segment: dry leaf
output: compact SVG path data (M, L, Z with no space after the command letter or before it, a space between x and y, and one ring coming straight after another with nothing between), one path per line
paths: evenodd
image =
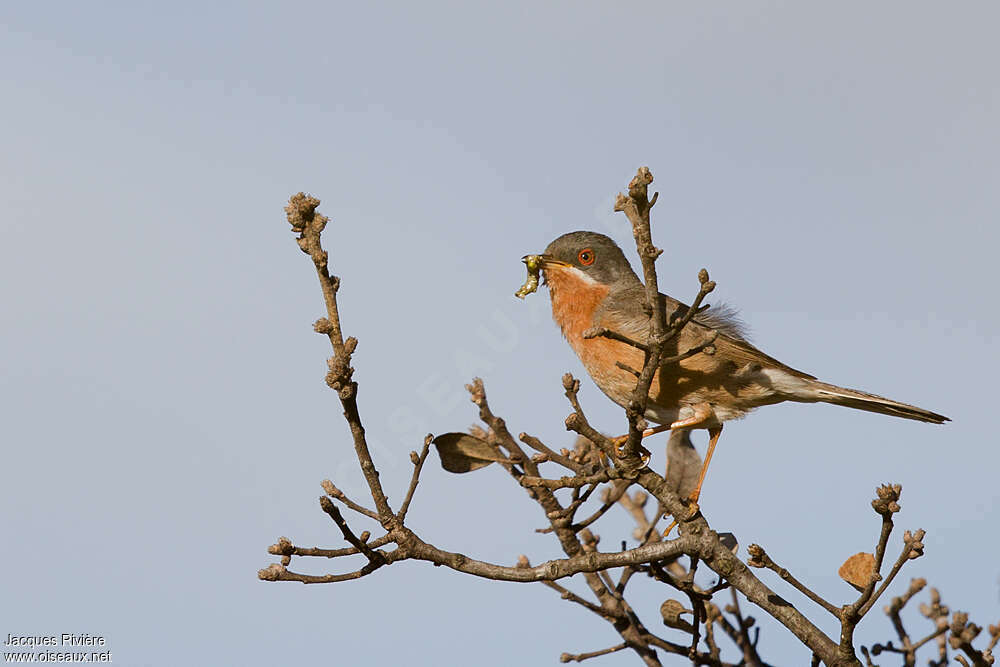
M695 628L688 622L680 618L680 614L689 613L693 614L693 610L685 609L681 603L674 599L667 599L661 606L660 610L664 625L687 632L693 632Z
M482 468L498 461L503 462L508 460L497 454L495 448L482 439L465 433L454 432L439 435L432 441L438 452L442 466L445 470L454 473L466 473Z
M875 565L875 560L872 554L862 552L854 555L847 559L838 571L839 576L848 583L859 591L863 591L870 581L874 571Z

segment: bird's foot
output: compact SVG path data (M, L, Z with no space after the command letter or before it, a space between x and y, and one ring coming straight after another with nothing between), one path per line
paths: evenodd
M625 447L630 436L624 435L612 439L612 444L618 459L624 459L626 455ZM651 458L651 452L643 446L640 441L638 445L638 453L641 459L643 468L647 466Z
M643 466L647 466L652 454L646 448L642 446L641 441L643 439L670 429L670 425L661 425L656 427L647 429L643 431L640 437L640 442L638 446L638 453L642 459ZM613 446L618 458L624 458L625 454L625 446L630 435L626 434L612 439Z
M686 514L682 519L674 516L671 522L665 530L663 534L664 540L670 533L674 527L678 526L680 521L688 521L696 517L700 512L700 507L697 501L698 496L693 493L685 500Z
M687 503L687 507L688 513L684 520L688 520L692 519L700 513L700 507L696 498L689 498Z
M700 511L700 507L698 501L700 497L701 485L699 484L689 495L686 500L685 504L688 510L688 515L685 520L689 520L695 517Z

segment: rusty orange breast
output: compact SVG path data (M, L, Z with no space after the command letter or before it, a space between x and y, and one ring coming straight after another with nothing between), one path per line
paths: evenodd
M635 386L636 378L628 372L616 366L615 362L620 361L636 369L642 368L644 357L640 351L629 345L601 337L585 339L582 334L588 329L603 324L594 320L594 314L611 290L608 286L589 280L574 269L558 267L546 268L546 281L550 289L553 318L594 381L601 390L619 405L626 405ZM654 378L652 394L658 392L658 381Z
M595 312L609 292L609 287L589 279L578 271L571 268L553 266L545 268L545 278L550 290L553 318L579 356L581 353L580 346L584 341L582 333L594 325L593 318Z

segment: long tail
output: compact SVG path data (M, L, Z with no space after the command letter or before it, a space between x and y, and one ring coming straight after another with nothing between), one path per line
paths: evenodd
M852 389L845 388L814 380L807 383L815 400L862 410L936 424L941 424L951 420L947 417L912 405L899 402L880 396Z

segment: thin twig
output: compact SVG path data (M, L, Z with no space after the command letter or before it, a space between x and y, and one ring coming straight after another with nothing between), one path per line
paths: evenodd
M659 297L658 280L655 268L655 261L663 252L652 244L650 228L650 211L656 199L657 195L651 201L648 197L648 187L654 180L648 167L641 167L629 184L628 196L618 193L614 209L625 213L632 225L633 234L643 271L647 306L650 317L650 332L646 346L644 364L626 411L629 423L629 436L624 448L625 458L638 458L642 431L638 422L644 415L649 396L649 390L663 351L666 322L663 302Z
M617 504L619 500L626 492L632 483L630 480L616 480L613 486L607 489L607 496L603 503L593 514L579 522L573 524L572 528L577 531L581 530L591 525Z
M422 449L418 456L415 452L411 452L411 458L414 468L409 486L397 517L401 525L404 521L419 481L419 477L424 463L428 455L430 445L433 439L430 434L425 437Z
M370 561L361 571L366 574L386 564L385 554L379 550L374 550L367 544L359 539L353 532L333 501L325 496L319 498L321 508L327 513L340 529L344 538L348 542Z
M315 547L297 547L285 538L280 538L279 542L268 548L268 552L275 555L311 557L337 558L361 553L361 551L353 546L339 549L327 549ZM371 548L377 548L392 542L391 536L387 534L365 543Z
M723 662L709 654L699 653L692 658L689 655L689 647L671 642L650 633L643 633L643 639L648 643L668 652L688 657L695 665L706 665L712 667L736 667L730 663Z
M740 639L738 643L743 653L746 664L752 667L760 667L761 663L761 659L757 652L755 644L751 640L748 632L749 624L744 618L741 612L738 595L735 589L731 589L732 603L732 613L736 617L738 625L738 630Z
M828 602L799 581L787 569L776 564L768 555L763 548L756 544L751 544L748 549L751 559L747 562L748 566L769 569L777 573L780 577L821 607L830 613L839 620L841 616L841 609Z
M868 612L881 596L892 582L907 560L913 559L915 554L918 556L922 549L922 540L926 533L924 530L919 530L911 536L908 535L904 540L904 546L899 556L887 576L868 602L863 606L859 612L862 616Z
M586 608L592 612L609 620L613 621L621 619L621 614L613 614L608 610L581 597L575 593L555 582L551 581L541 581L544 585L558 592L562 599L576 603Z
M573 488L573 501L561 512L555 516L571 522L578 508L588 501L593 492L600 484L595 483L590 485L583 493L580 493L580 487Z
M583 339L590 339L598 337L602 337L627 344L644 352L648 352L649 348L644 344L628 337L618 332L602 327L593 327L584 331L582 335Z
M560 663L581 662L588 659L605 655L619 651L628 648L628 644L625 642L602 650L586 653L576 654L562 653L560 659Z
M904 666L911 667L917 663L915 654L918 647L914 645L905 629L900 613L904 606L919 592L926 586L926 579L913 579L907 591L902 595L893 598L889 605L884 609L890 620L902 645L898 651L904 655ZM873 648L877 647L881 650L894 650L890 641L887 645L875 644ZM924 641L931 639L936 635L928 636ZM943 626L942 632L947 629Z
M948 631L948 626L942 626L944 627L937 628L925 637L911 645L912 650L914 653L921 647L929 641L934 639Z
M588 476L566 476L556 479L551 479L525 475L521 480L521 484L526 487L544 487L550 489L573 488L577 488L593 484L598 484L609 481L615 475L614 471L604 470Z
M584 473L585 467L577 463L568 457L554 451L545 445L541 440L526 433L520 433L518 437L521 441L533 449L545 455L548 459L561 465L579 474Z
M704 341L680 354L673 356L660 358L660 367L677 363L703 352L714 346L714 342L717 338L718 334L717 330L712 330Z
M258 572L258 578L265 581L290 581L308 584L323 584L336 583L358 579L371 574L374 570L367 567L352 572L340 574L311 575L290 571L280 564L274 563L267 568ZM404 558L401 550L397 549L384 554L385 563L390 564Z
M351 356L357 344L356 339L350 338L345 341L342 332L336 296L341 280L329 273L327 252L322 248L320 236L329 219L316 211L321 200L307 196L300 192L291 198L285 210L293 231L299 234L297 241L299 246L313 261L326 303L327 317L317 323L316 330L327 334L334 351L334 356L330 363L329 385L337 391L351 432L359 464L375 503L378 514L385 527L390 529L394 516L382 487L367 444L365 433L357 406L357 384L350 378L353 371L350 367Z
M919 540L923 535L923 531L918 531L920 537L913 541L908 531L904 539L904 550L885 580L880 573L889 538L893 528L893 514L901 510L898 502L901 491L901 484L885 484L876 489L876 497L872 502L872 507L882 518L880 534L874 556L874 566L867 582L855 603L843 606L840 613L841 627L838 656L841 661L856 660L854 649L854 632L859 622L872 607L895 577L904 562L923 548ZM881 580L883 584L876 590L876 583Z
M321 484L325 492L331 497L341 502L348 508L358 513L380 522L380 516L372 510L354 501L348 497L328 479L324 479Z

